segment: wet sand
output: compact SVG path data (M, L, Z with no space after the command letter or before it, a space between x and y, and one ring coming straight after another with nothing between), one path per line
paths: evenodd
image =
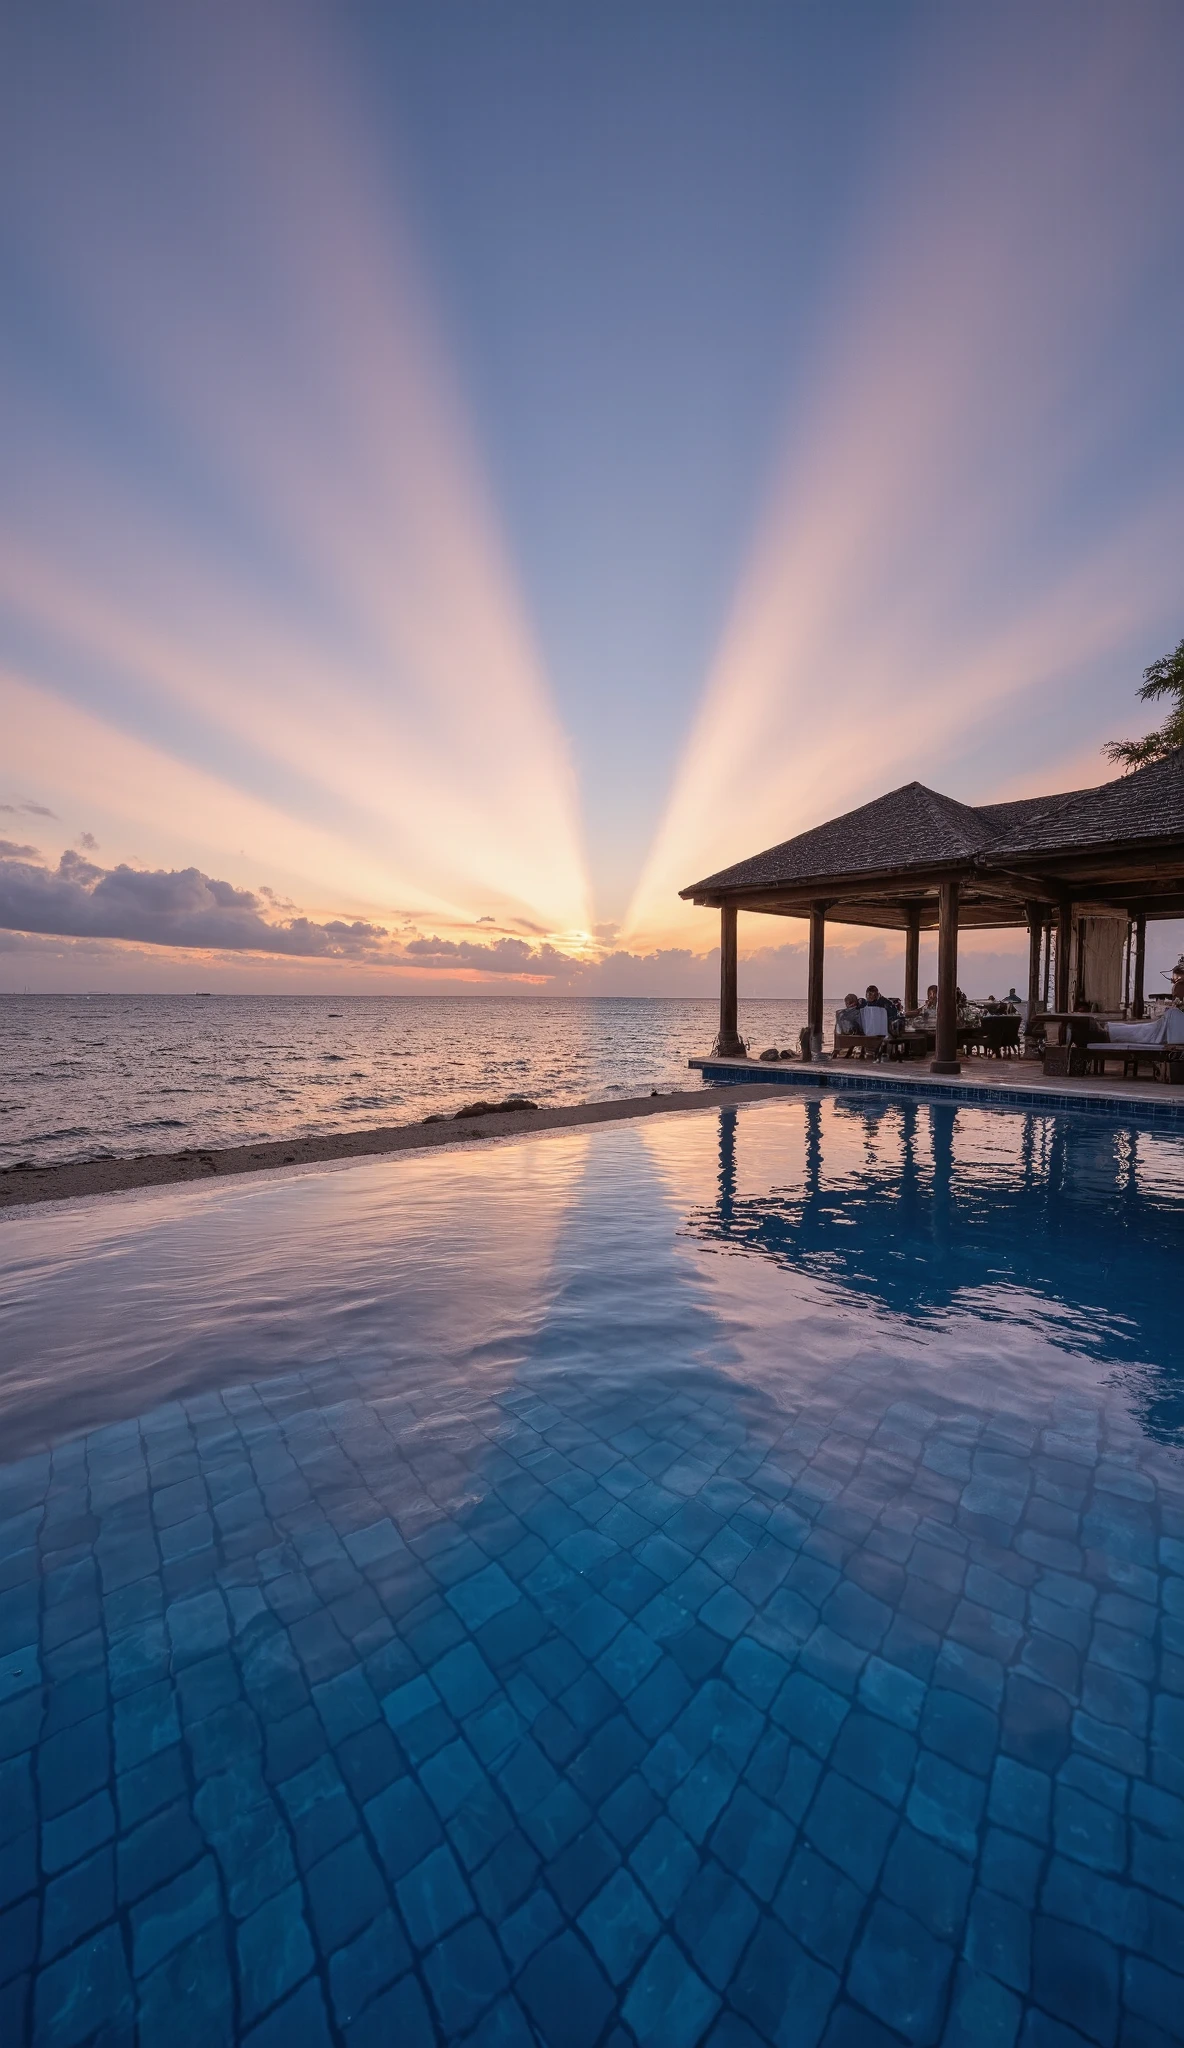
M706 1087L636 1098L494 1113L457 1119L257 1143L229 1148L146 1154L40 1167L19 1166L0 1171L0 1209L40 1202L73 1199L232 1175L485 1141L493 1138L623 1120L658 1113L717 1108L721 1101L746 1102L785 1092L772 1084L742 1084L719 1089Z

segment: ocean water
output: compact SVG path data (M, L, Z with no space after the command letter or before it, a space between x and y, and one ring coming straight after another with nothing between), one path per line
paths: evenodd
M1178 1326L1184 1138L1074 1116L788 1093L783 1100L440 1153L163 1191L0 1218L0 1760L6 1912L0 1920L0 2038L17 2042L476 2044L476 2048L1070 2048L1159 2048L1179 2039L1184 1988L1184 1367Z
M520 1094L547 1104L575 1103L699 1085L687 1058L710 1050L719 1010L711 1000L643 999L552 1000L105 996L0 997L0 1168L24 1159L36 1164L234 1144L409 1122L478 1099ZM757 1049L794 1046L807 1013L801 1001L742 1002L739 1028Z

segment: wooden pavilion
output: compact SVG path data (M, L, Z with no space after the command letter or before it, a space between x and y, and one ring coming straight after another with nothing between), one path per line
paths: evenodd
M933 1073L958 1073L956 1001L959 929L1026 927L1029 933L1028 999L1034 1009L1047 1005L1049 964L1055 956L1055 1012L1084 1000L1085 923L1107 916L1128 919L1127 971L1133 1015L1143 1015L1146 921L1184 916L1184 749L1164 759L1092 789L980 806L968 806L914 782L690 886L680 896L721 911L720 1056L740 1056L744 1049L737 1030L737 915L740 910L809 919L808 1017L811 1034L822 1033L825 926L827 917L844 924L903 930L905 937L905 1008L917 1009L920 932L938 929L938 1008Z

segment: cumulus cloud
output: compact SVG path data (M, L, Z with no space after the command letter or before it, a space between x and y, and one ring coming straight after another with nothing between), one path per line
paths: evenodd
M571 972L574 962L547 943L534 947L519 938L506 936L491 941L445 940L433 935L409 940L402 949L410 963L434 967L463 967L504 974L553 975Z
M83 831L79 837L79 844L85 851L92 852L97 851L98 843L94 835L88 831Z
M37 848L5 839L0 839L0 860L39 860L40 856Z
M15 847L0 869L0 928L56 936L126 941L198 949L246 950L321 958L360 958L380 947L388 936L384 928L360 921L333 920L320 924L303 916L272 924L261 915L257 895L190 868L182 870L137 870L123 864L106 870L72 848L63 853L56 870L34 863L35 849Z

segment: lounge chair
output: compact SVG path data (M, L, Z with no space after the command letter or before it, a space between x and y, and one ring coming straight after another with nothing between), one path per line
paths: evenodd
M1123 1074L1137 1077L1140 1066L1150 1065L1154 1074L1164 1069L1165 1078L1176 1078L1168 1070L1184 1068L1184 1011L1171 1005L1160 1017L1131 1023L1116 1022L1107 1026L1107 1040L1088 1042L1083 1050L1094 1073L1104 1073L1107 1060L1122 1060Z

